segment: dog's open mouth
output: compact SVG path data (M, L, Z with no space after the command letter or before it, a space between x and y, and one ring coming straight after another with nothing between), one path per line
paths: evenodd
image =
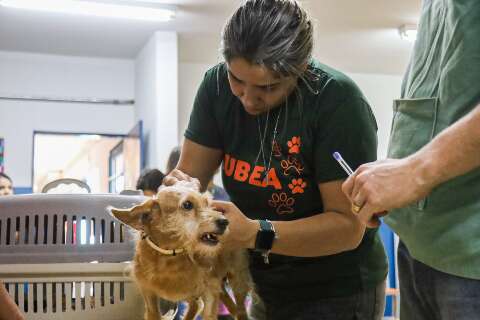
M213 246L218 244L219 243L218 234L214 233L204 233L200 238L203 243Z

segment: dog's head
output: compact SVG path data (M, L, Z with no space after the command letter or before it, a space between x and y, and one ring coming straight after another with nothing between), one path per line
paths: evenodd
M222 240L228 231L228 221L221 212L213 210L210 205L211 200L206 194L202 194L190 186L178 182L176 185L160 188L156 197L148 200L142 204L129 209L122 209L110 208L110 211L115 218L134 229L143 232L151 238L158 247L173 249L183 248L190 254L198 253L205 255L215 255L222 246Z

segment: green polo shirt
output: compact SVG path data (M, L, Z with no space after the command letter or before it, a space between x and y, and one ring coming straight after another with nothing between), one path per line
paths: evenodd
M424 0L423 5L418 36L408 71L404 79L401 99L395 102L389 154L391 158L403 158L413 153L429 142L437 135L473 109L480 101L480 0ZM405 243L414 258L440 271L459 276L476 279L480 279L480 168L465 174L436 187L427 198L401 209L393 210L385 220Z
M323 206L318 184L346 178L346 174L331 156L334 151L339 151L353 167L375 159L377 143L375 119L367 102L357 86L344 75L328 67L312 61L308 67L309 87L301 80L297 91L291 94L285 103L267 113L255 116L246 113L239 99L232 94L228 81L226 65L222 63L207 72L198 92L185 137L204 146L222 150L224 154L222 169L223 184L231 199L247 216L254 219L293 220L323 213ZM375 286L386 277L387 267L384 250L376 230L368 230L360 246L354 250L324 257L304 258L271 254L269 264L264 264L262 258L256 253L251 252L251 268L257 290L264 300L277 302L349 295ZM268 181L261 176L268 170Z

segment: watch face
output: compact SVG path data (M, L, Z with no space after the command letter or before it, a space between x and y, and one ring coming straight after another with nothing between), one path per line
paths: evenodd
M275 232L272 230L260 230L257 234L256 242L255 245L255 249L257 250L264 251L268 251L272 249L274 238L275 240Z

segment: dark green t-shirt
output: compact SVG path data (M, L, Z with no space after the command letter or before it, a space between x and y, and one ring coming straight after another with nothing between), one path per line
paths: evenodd
M256 116L249 115L244 109L239 99L232 94L228 81L226 64L221 63L208 71L198 91L185 138L210 148L221 149L224 153L222 176L224 186L232 201L251 219L292 220L323 213L323 205L317 184L346 178L346 174L332 157L333 151L339 151L347 162L354 168L363 163L375 160L377 143L376 122L369 106L359 89L347 76L313 60L309 65L307 76L308 85L300 79L297 91L292 93L283 104L267 113ZM270 264L266 265L257 253L251 252L251 268L258 293L266 301L277 302L354 294L363 289L373 287L386 277L387 265L384 250L376 230L368 230L360 246L354 250L324 257L306 258L270 254ZM262 173L268 171L267 179L262 179Z

